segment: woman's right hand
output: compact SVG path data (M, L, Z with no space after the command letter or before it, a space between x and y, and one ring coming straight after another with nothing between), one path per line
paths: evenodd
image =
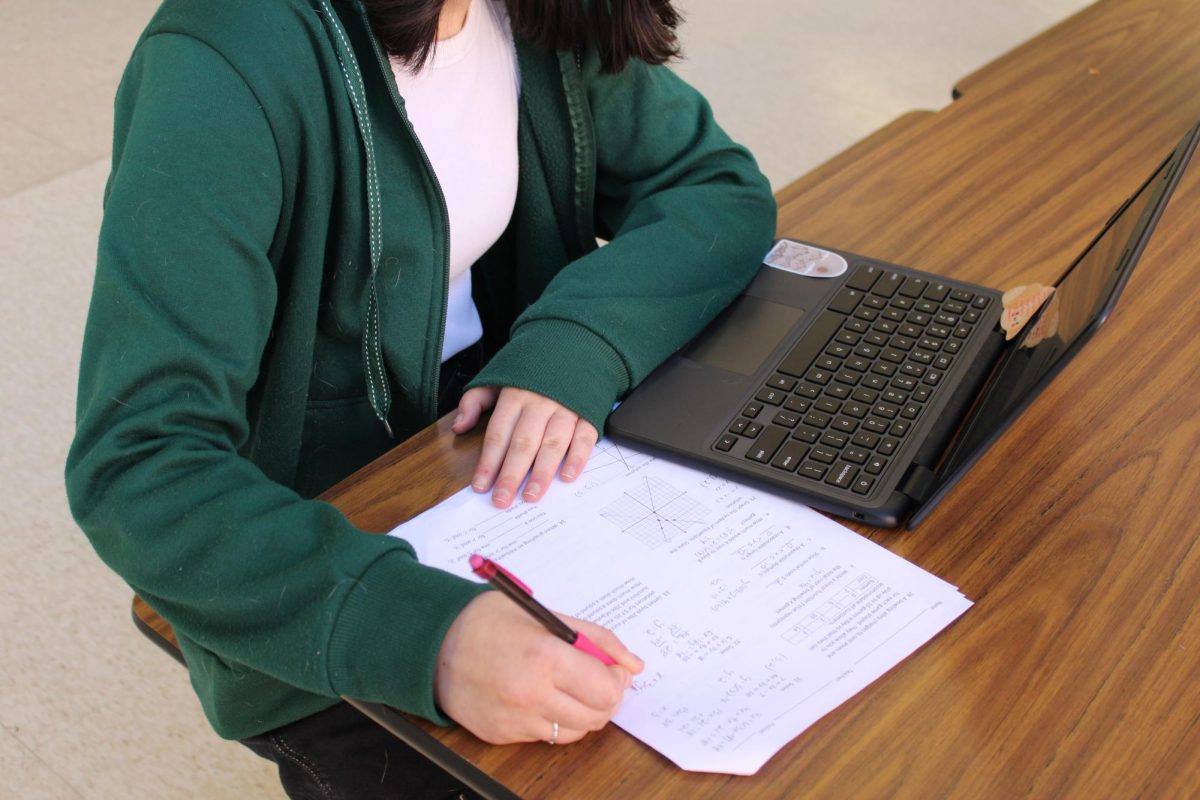
M449 628L439 652L435 680L435 697L442 711L485 742L500 744L541 740L564 744L580 740L589 732L603 728L617 711L634 674L641 672L643 664L608 630L580 620L562 617L573 629L581 631L618 663L610 667L559 639L498 591L484 592L469 603Z

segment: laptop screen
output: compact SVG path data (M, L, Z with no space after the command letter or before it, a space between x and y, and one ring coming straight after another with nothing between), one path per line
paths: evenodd
M1107 317L1132 269L1200 133L1198 125L1112 218L1106 227L1058 281L1053 295L1010 344L937 471L939 488L913 516L909 527L915 526L924 515L1022 411Z

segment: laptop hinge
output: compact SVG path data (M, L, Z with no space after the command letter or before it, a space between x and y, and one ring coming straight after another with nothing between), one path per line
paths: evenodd
M925 502L931 494L937 483L937 475L927 467L918 463L913 463L898 486L898 490L918 504Z

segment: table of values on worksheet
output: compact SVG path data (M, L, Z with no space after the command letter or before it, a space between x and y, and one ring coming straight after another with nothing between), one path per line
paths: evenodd
M605 439L598 444L582 474L573 483L555 482L541 501L496 509L488 496L466 489L391 532L411 542L422 562L474 580L467 560L473 552L494 559L534 589L539 600L556 611L608 627L644 662L614 722L686 770L747 775L756 772L782 747L839 704L859 692L938 633L972 604L953 586L800 503L725 478L680 465Z

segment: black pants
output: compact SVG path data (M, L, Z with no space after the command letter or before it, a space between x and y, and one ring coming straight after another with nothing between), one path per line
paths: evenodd
M454 778L348 704L341 702L327 710L261 735L241 740L252 751L278 765L281 783L288 796L294 800L470 800L479 798Z

